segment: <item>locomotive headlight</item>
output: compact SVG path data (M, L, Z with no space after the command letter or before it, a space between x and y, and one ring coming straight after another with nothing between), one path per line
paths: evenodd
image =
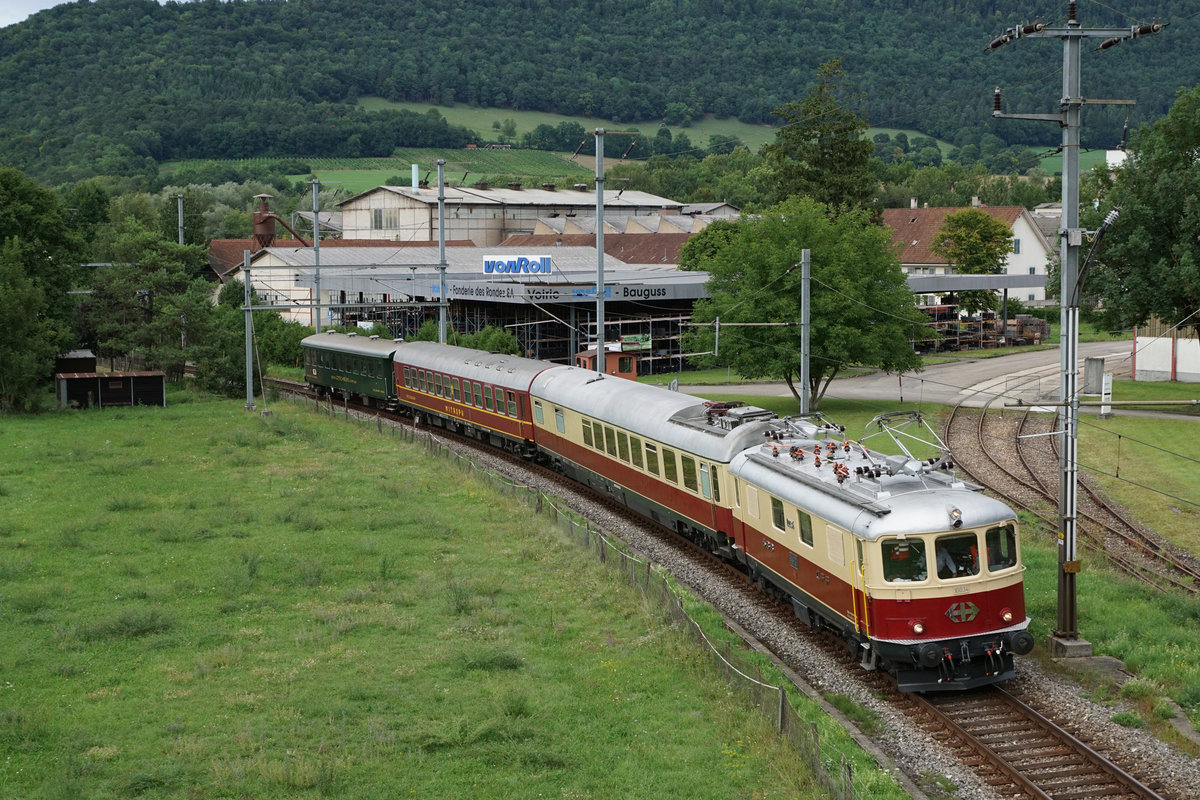
M947 506L947 512L951 526L955 528L960 528L963 524L961 509L954 506Z
M909 624L910 629L914 634L919 635L923 634L925 630L925 625L921 622L916 620L912 620Z
M1003 622L1007 624L1012 622L1014 617L1013 613L1010 608L1005 608L1001 610L1000 616Z

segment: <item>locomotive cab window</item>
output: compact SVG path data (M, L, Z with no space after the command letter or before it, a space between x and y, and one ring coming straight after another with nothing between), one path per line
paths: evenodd
M884 580L890 582L915 582L927 580L928 575L925 542L919 539L886 539L881 542Z
M979 563L977 538L974 532L938 536L935 543L936 568L939 578L948 579L977 575L979 571Z
M1015 566L1017 562L1017 543L1015 527L1011 523L1003 526L991 528L986 533L986 547L988 566L989 571L998 571Z

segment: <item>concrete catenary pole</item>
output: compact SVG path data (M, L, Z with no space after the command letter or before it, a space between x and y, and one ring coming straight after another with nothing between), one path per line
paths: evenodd
M314 272L314 300L315 304L314 317L315 332L320 333L322 329L322 314L320 268L320 252L319 248L320 236L319 205L319 191L320 183L319 179L315 178L310 181L312 188L313 232Z
M439 343L447 344L449 301L447 295L446 273L447 267L445 248L445 197L444 172L445 160L437 159L438 206L438 251L439 255L438 266L440 283L439 306L439 320L438 331Z
M595 225L596 236L595 240L597 260L596 299L596 371L602 374L606 372L605 327L604 231L604 128L595 128L595 180L596 202Z
M1085 231L1079 227L1079 149L1081 145L1081 111L1084 104L1132 104L1128 101L1083 99L1081 88L1081 52L1084 39L1104 39L1098 49L1105 50L1126 39L1159 32L1163 26L1158 24L1116 28L1084 29L1077 20L1077 0L1069 0L1066 26L1049 28L1040 23L1009 28L986 47L990 51L1019 38L1060 38L1063 42L1063 84L1059 114L1006 114L1001 111L1000 89L995 90L993 117L1056 122L1062 129L1063 174L1060 237L1060 370L1060 455L1058 561L1058 612L1056 628L1048 639L1053 656L1091 656L1092 646L1079 635L1076 579L1081 567L1077 547L1078 421L1078 300L1079 252Z

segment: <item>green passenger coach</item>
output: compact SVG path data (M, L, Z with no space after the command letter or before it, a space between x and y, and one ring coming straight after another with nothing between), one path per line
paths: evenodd
M324 396L327 391L337 397L361 399L369 405L382 408L395 408L397 396L392 361L401 340L383 340L376 336L367 337L329 331L307 337L302 341L305 381L316 389L318 396Z

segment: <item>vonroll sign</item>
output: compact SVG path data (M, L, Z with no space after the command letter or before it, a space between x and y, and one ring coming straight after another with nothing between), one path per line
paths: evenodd
M496 259L484 258L483 263L483 274L543 274L548 275L552 273L552 260L550 256L522 256L508 259Z

